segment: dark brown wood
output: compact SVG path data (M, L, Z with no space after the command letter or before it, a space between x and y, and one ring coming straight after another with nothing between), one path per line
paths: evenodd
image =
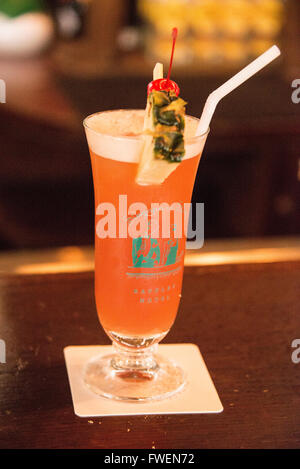
M299 336L300 262L288 263L186 268L182 301L177 320L166 340L170 343L191 342L199 345L224 406L224 413L217 415L147 416L80 419L74 415L62 349L68 345L101 344L109 343L97 320L93 296L93 278L92 273L25 276L1 276L0 281L0 338L5 340L7 345L7 364L0 364L0 448L180 448L294 448L300 446L300 366L291 362L291 341Z

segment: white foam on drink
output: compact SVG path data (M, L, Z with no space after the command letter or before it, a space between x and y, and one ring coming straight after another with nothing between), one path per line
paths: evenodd
M115 111L108 111L94 114L86 118L84 122L85 129L89 146L94 153L105 158L111 159L124 162L138 163L142 148L143 143L142 136L144 117L144 110L117 110ZM195 134L199 120L193 117L187 116L185 130L185 147L186 153L183 159L187 159L196 156L202 152L206 136L195 137Z

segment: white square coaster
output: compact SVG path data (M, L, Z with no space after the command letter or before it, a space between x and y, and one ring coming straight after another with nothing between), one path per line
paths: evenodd
M223 407L198 347L193 344L162 344L158 346L160 355L172 359L186 372L187 382L182 391L169 398L163 400L143 403L124 402L100 397L89 390L83 382L83 371L86 364L92 357L112 353L112 346L69 346L64 349L64 353L72 396L75 415L82 417L91 417L156 414L219 413L223 411Z

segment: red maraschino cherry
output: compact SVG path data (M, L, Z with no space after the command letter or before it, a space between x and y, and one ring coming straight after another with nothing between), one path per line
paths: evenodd
M153 91L174 91L177 96L179 95L180 90L176 82L163 78L164 79L159 79L152 81L148 84L147 90L148 94L152 92Z
M147 90L148 94L153 91L171 91L175 92L176 96L178 96L180 91L180 90L176 82L170 80L170 76L172 67L174 52L175 45L177 37L178 32L177 28L173 28L172 33L173 42L172 45L172 49L169 67L167 78L158 79L150 82L148 85Z

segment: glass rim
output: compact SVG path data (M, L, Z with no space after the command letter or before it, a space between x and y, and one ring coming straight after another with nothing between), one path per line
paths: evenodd
M122 135L114 135L98 131L90 127L87 122L90 118L101 114L110 113L118 111L146 111L143 109L114 109L110 110L99 111L94 113L87 116L83 121L83 125L85 129L87 129L97 135L102 136L111 137L117 140L131 141L135 141L140 140L141 135L130 136ZM207 136L211 130L209 126L207 131L199 135L188 138L184 140L190 144L191 144L202 138ZM200 119L189 115L185 116L188 117L199 122Z

